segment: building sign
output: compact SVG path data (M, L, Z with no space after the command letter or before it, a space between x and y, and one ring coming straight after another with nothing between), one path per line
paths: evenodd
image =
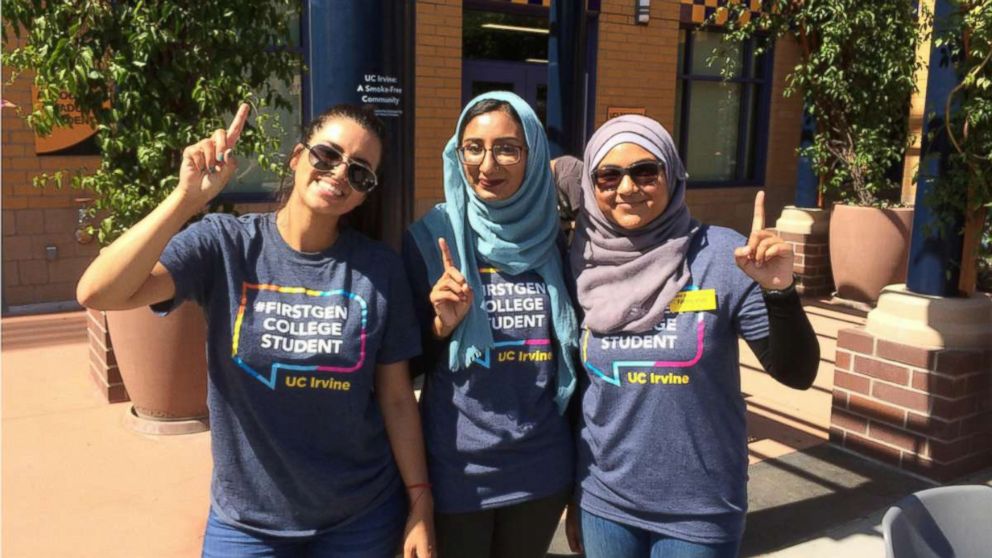
M396 76L384 75L373 73L365 73L363 77L363 82L357 86L357 92L363 105L372 105L377 115L381 117L398 117L402 115L402 100L403 88L399 86L399 80Z
M94 146L81 146L84 142L94 136L96 132L92 117L83 115L76 105L74 100L67 93L62 93L57 103L58 111L69 119L69 126L53 128L50 135L43 137L35 135L35 147L37 155L55 154L70 150L75 154L98 154ZM35 107L38 102L38 93L36 87L32 86L32 102Z
M607 108L607 120L615 118L619 116L628 114L645 115L647 110L643 107L611 107L613 106Z

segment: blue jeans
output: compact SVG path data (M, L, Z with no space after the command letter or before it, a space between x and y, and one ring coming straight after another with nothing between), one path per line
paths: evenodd
M643 529L619 523L593 514L585 510L581 510L581 522L582 542L586 558L737 558L740 541L712 544L691 542L663 535Z
M211 509L208 519L202 553L202 558L393 558L400 546L407 517L407 508L404 492L400 491L376 508L349 522L345 526L311 536L297 537L283 537L259 534L239 529L223 522Z

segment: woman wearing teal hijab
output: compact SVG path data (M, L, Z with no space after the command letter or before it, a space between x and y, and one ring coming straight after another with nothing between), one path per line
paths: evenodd
M565 410L575 386L577 322L567 284L556 208L557 198L549 163L548 142L541 123L530 106L511 92L492 92L474 98L460 116L457 129L443 153L445 201L412 226L404 241L404 256L426 349L413 370L426 373L421 405L435 505L438 552L442 557L544 557L571 490L574 466L572 432Z

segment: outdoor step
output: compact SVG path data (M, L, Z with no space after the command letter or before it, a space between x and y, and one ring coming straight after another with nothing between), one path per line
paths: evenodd
M74 312L69 314L58 314L4 318L0 327L2 331L2 345L4 350L30 347L42 345L86 341L87 332L86 317L83 312Z

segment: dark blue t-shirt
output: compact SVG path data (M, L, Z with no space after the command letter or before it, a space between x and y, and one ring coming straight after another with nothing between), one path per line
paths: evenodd
M581 342L582 360L589 380L582 399L583 421L579 445L581 506L596 515L692 542L712 543L736 540L741 536L747 504L746 487L748 460L744 401L740 389L738 335L750 340L768 336L767 313L758 286L735 265L732 251L747 240L730 229L702 225L687 253L692 281L685 291L695 291L676 312L671 309L654 329L636 334L600 335L583 328ZM707 299L715 294L715 309L691 311L692 304L708 309Z
M453 373L448 367L447 342L441 350L425 351L434 357L428 362L420 361L428 375L420 398L430 473L436 510L442 513L458 513L493 508L549 496L567 490L573 482L574 468L573 438L569 419L559 413L554 398L556 393L557 359L547 286L535 271L514 276L503 273L481 260L480 277L484 292L475 294L475 301L487 311L495 345L471 366ZM434 315L429 300L431 282L419 251L408 234L404 244L404 257L413 286L415 304L422 328L429 328Z
M305 535L331 529L387 500L401 485L373 390L376 365L403 361L419 353L419 335L401 262L392 250L355 232L344 229L335 243L323 253L300 253L287 246L276 227L273 213L241 216L209 215L173 238L160 258L176 284L176 299L155 309L166 310L189 298L204 306L208 324L208 394L214 463L211 494L213 508L223 521L239 527L270 534Z

